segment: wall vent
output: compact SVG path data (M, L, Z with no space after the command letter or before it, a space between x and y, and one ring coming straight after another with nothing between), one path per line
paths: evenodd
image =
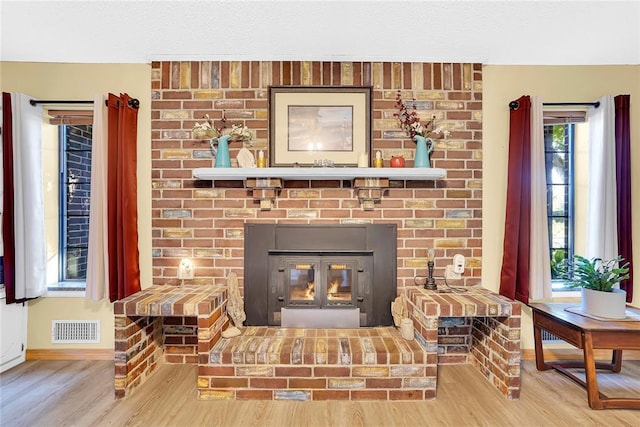
M100 343L100 320L52 320L52 343Z
M545 330L542 330L542 340L545 341L562 341L561 339L552 334Z

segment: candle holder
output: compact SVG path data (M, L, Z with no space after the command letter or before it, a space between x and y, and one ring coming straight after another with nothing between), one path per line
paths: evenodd
M433 276L434 266L434 261L428 261L428 277L426 283L425 281L424 289L431 290L437 290L437 285L435 280Z
M434 270L434 258L435 252L433 248L428 249L428 275L426 283L425 281L424 289L431 290L437 290L437 285L434 278L433 274Z

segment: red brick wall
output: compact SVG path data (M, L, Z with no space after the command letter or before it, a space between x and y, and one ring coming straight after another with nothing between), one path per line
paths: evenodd
M405 63L228 61L224 62L156 62L152 64L152 154L153 284L178 284L177 267L182 256L192 258L196 266L195 284L225 283L228 273L235 270L242 286L243 272L243 226L245 222L340 223L350 222L395 223L398 227L398 286L412 286L416 275L426 275L427 248L435 248L437 276L441 276L455 253L461 253L468 258L463 281L454 284L474 285L480 281L482 225L482 77L480 64ZM363 210L349 182L322 182L288 181L270 211L263 211L239 182L217 182L214 189L208 181L194 180L192 170L198 167L212 167L213 160L207 141L191 140L191 127L207 114L218 120L224 110L229 124L241 122L254 131L255 138L249 150L268 152L268 89L270 85L372 86L373 151L382 150L385 160L398 153L412 160L415 144L401 132L393 115L396 92L401 89L404 100L418 99L423 107L417 112L426 119L433 116L452 133L447 140L438 140L432 158L433 166L447 170L447 178L436 182L392 181L380 204L370 211ZM232 159L240 147L233 143L231 153Z

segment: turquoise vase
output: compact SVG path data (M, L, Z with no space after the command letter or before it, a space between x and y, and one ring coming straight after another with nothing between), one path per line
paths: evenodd
M426 138L416 134L413 138L416 143L416 149L414 159L414 168L430 168L430 154L433 150L434 145L434 141L430 138Z
M225 135L218 138L218 142L215 157L215 168L227 168L231 167L228 142L230 137L229 135Z

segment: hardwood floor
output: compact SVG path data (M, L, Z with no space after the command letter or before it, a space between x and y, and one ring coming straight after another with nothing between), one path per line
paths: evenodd
M30 426L312 426L574 426L579 425L640 426L640 410L616 410L594 411L588 407L585 390L562 375L553 371L537 372L534 361L523 361L522 391L520 400L507 400L470 365L443 366L439 367L438 396L436 401L418 402L335 402L251 401L198 401L195 389L196 367L192 365L164 365L145 383L126 399L117 401L113 397L113 361L29 361L0 375L0 425L4 427ZM599 373L601 391L612 396L640 396L640 361L625 360L621 374Z

